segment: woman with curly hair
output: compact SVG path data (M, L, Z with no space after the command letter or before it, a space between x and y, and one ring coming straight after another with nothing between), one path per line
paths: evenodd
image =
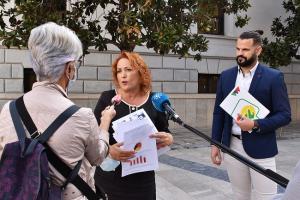
M112 68L113 81L116 89L103 92L99 99L94 112L95 116L101 115L101 111L109 105L111 104L111 100L116 94L120 95L122 100L120 104L116 106L115 105L116 115L113 120L116 120L130 113L143 108L147 113L153 122L159 132L151 136L156 139L157 148L164 147L173 144L173 138L168 128L168 122L165 113L163 113L156 111L152 104L151 99L152 94L151 89L151 76L150 71L142 58L139 54L130 52L122 52L113 63ZM95 177L96 184L101 186L108 195L108 199L113 200L156 200L155 177L154 171L141 172L122 177L121 176L121 165L119 164L114 171L105 171L98 166L96 170ZM109 131L110 135L109 139L110 147L109 155L113 160L126 162L127 161L134 156L135 151L125 151L121 149L122 143L117 143L113 136L112 137L113 131L111 125Z

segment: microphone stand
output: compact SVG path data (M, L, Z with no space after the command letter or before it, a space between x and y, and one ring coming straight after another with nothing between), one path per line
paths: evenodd
M186 124L178 117L169 116L169 120L170 119L189 130L212 144L216 146L224 152L227 153L241 162L259 173L267 177L286 189L289 180L277 173L269 169L266 169L262 167L250 160L241 155L235 151L231 149L217 141L214 140L205 134L190 126Z

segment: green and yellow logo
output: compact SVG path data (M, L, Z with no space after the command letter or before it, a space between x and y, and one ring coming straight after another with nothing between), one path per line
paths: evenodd
M241 110L241 114L240 112L241 115L246 117L252 120L253 119L255 119L256 114L257 114L255 110L254 106L250 105L248 105L244 106Z
M235 106L234 107L230 115L233 116L237 115L236 118L238 120L240 120L241 117L239 116L247 117L247 118L252 120L257 119L259 119L258 115L260 111L259 107L245 99L239 99Z

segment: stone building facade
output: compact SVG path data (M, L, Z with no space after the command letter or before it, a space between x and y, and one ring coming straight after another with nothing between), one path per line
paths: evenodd
M235 44L236 38L242 31L262 29L267 36L271 36L270 29L273 18L282 15L284 18L286 14L281 5L282 0L249 0L252 7L247 11L247 15L251 17L250 23L242 29L237 28L233 25L234 16L224 16L224 35L206 35L209 41L209 50L203 54L203 59L199 62L195 61L192 57L179 59L174 55L159 55L148 49L142 47L138 47L134 50L140 53L143 57L151 70L153 82L153 91L161 91L167 93L171 100L172 105L176 111L187 124L197 127L210 127L211 123L215 98L215 94L198 94L199 80L199 74L219 74L224 70L236 64L235 61ZM89 54L84 57L84 63L78 72L78 79L73 87L70 91L70 98L80 105L94 108L95 105L101 93L106 90L113 89L111 70L111 65L116 56L120 52L114 47L109 47L109 51L101 52L91 49ZM24 69L31 69L27 49L6 48L0 45L0 109L7 100L14 99L23 94L24 90ZM300 61L294 61L289 66L281 67L280 70L284 72L290 100L292 108L292 117L293 121L300 121ZM171 127L176 125L170 122ZM191 27L193 32L195 28Z
M207 73L218 74L225 69L234 65L235 62L233 57L217 57L205 56L201 62L194 61L193 58L186 58L178 59L178 57L169 55L163 56L152 53L141 53L146 62L151 70L153 82L153 91L161 91L166 93L170 98L172 105L185 122L192 126L201 127L207 127L211 125L215 94L198 94L198 73ZM84 66L79 68L78 75L78 79L69 92L70 98L80 105L94 108L97 101L101 93L106 90L113 89L111 70L111 65L118 52L114 51L102 52L93 51L84 57ZM22 50L16 49L7 49L1 46L0 51L0 107L9 100L14 99L23 94L24 90L24 68L31 68L28 58L28 52L26 49ZM294 63L281 69L285 74L285 79L289 93L290 100L293 114L293 120L300 120L300 67L300 63ZM171 127L175 125L171 121Z

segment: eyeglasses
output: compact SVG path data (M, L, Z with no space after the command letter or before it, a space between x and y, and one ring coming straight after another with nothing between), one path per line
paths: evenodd
M78 60L76 60L75 62L75 66L78 70L79 69L83 61L80 59Z

